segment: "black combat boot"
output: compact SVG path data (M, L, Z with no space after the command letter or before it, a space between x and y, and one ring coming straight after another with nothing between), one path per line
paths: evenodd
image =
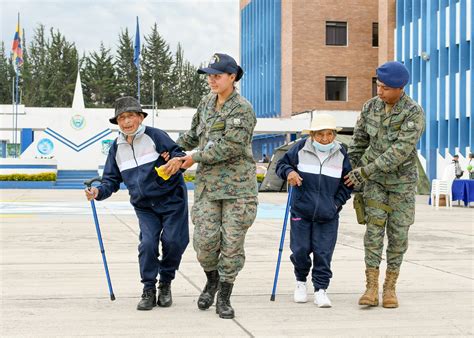
M230 301L230 297L232 292L233 287L233 283L220 282L219 287L219 291L217 297L216 309L216 313L218 313L220 318L229 319L234 318L234 310L231 305Z
M140 301L137 306L137 310L149 310L153 309L154 306L156 306L156 291L153 287L153 289L150 289L144 290Z
M168 307L172 305L172 304L171 283L162 282L160 281L158 286L159 292L157 305L161 307Z
M205 286L202 292L199 297L198 302L198 308L201 310L205 310L209 308L213 304L216 292L217 292L218 288L219 279L219 275L217 269L212 271L205 271L207 277L207 281Z

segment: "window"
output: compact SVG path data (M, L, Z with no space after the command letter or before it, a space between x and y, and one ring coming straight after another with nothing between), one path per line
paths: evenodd
M373 77L372 80L372 97L378 96L377 95L377 77Z
M332 22L328 21L326 24L326 45L343 46L347 45L347 22Z
M378 31L378 22L377 24L376 22L372 24L372 45L373 47L377 47L379 46Z
M326 101L347 101L347 77L326 77Z

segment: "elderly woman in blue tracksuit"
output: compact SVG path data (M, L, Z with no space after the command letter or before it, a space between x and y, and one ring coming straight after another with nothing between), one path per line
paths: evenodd
M102 184L85 190L87 199L104 200L120 188L120 183L124 182L128 189L131 203L134 208L139 221L140 231L138 252L140 272L143 291L141 299L137 306L137 310L150 310L155 306L168 307L172 305L171 283L189 241L187 191L183 177L180 171L170 177L160 176L156 170L168 160L169 165L180 167L182 162L179 158L186 155L176 143L162 130L142 125L143 120L147 115L134 97L122 97L115 101L115 116L109 121L119 126L120 132L109 151L103 174ZM159 273L159 294L156 298L156 285ZM161 240L162 246L161 260L158 247Z
M298 142L278 161L276 171L277 175L288 182L294 188L291 204L291 227L290 236L291 260L294 266L294 272L297 280L294 295L294 302L303 303L307 302L306 280L311 268L310 254L313 254L312 282L314 287L314 303L319 307L328 307L332 306L326 291L332 276L330 265L337 238L339 219L339 213L343 206L350 197L351 190L343 184L343 178L351 169L349 159L345 149L335 139L338 130L334 117L327 114L318 114L313 118L310 130L303 130L304 134L310 133L309 137Z

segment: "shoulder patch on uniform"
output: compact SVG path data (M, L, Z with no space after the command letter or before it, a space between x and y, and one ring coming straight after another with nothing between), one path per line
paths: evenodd
M238 118L234 118L233 120L233 124L236 125L240 125L241 124L241 120Z
M409 129L414 129L415 127L415 123L412 121L408 121L407 126Z

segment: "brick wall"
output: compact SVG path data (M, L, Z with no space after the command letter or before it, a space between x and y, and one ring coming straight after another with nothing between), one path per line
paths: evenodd
M284 115L290 111L295 112L310 110L359 110L364 102L371 97L372 89L372 82L378 62L378 48L372 47L372 22L378 22L378 0L301 0L295 1L283 0L282 7L282 111ZM344 76L348 78L348 85L347 102L325 100L325 76ZM326 46L326 21L347 21L348 37L348 46Z

